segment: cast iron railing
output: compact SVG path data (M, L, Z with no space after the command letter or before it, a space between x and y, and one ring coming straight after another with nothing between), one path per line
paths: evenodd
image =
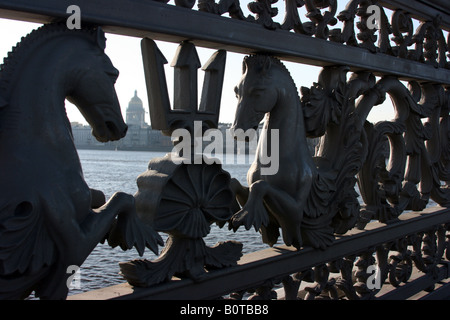
M262 184L250 181L249 188L238 186L220 166L210 164L198 154L186 159L186 153L151 160L148 171L138 178L139 191L134 197L140 222L170 236L163 253L157 261L134 261L121 264L122 272L129 283L79 295L71 298L138 299L243 297L245 292L254 289L253 298L274 298L273 287L280 283L284 285L286 299L305 298L362 299L383 298L405 298L448 278L450 211L444 208L426 208L430 198L443 207L450 204L449 177L450 34L450 6L444 1L350 0L343 11L337 12L338 4L335 0L285 0L284 20L276 23L276 1L256 0L248 5L251 15L245 16L238 0L198 1L198 10L192 10L196 1L176 1L176 6L156 1L127 0L69 1L0 0L0 17L44 23L65 22L69 5L76 5L82 8L82 25L99 26L106 32L141 38L151 114L152 126L175 136L178 128L195 135L195 121L202 121L200 132L217 127L226 51L255 55L263 61L260 67L250 58L244 63L248 74L259 68L268 73L268 66L282 66L281 60L324 67L318 81L309 88L301 88L298 103L302 110L303 136L322 138L313 165L303 156L293 157L294 169L309 167L314 173L301 176L302 188L311 183L310 192L295 199L292 212L303 212L301 218L289 216L290 209L285 205L293 199L283 193L280 209L272 206L278 186L267 177ZM228 242L211 249L202 242L212 222L237 228L241 225L262 230L265 242L272 244L281 227L286 245L240 257L241 244ZM166 62L153 39L181 43L172 64L175 69L174 107L170 106L162 65ZM134 245L142 252L144 244L154 249L157 237L144 232L143 243L123 226L120 217L107 238L110 245L128 248ZM219 49L203 68L207 72L199 108L192 84L196 81L195 46ZM365 121L372 107L382 102L388 95L392 98L397 113L395 120L374 125ZM391 161L386 165L381 151L389 140ZM242 83L235 92L242 101L249 96ZM365 204L358 204L354 188L357 182ZM383 294L383 283L388 282L399 289ZM0 109L8 104L6 92L0 99ZM10 216L0 216L0 223L8 227ZM184 212L175 204L183 201L189 207ZM29 211L24 201L15 212ZM447 285L441 291L443 298L450 295ZM268 129L291 128L297 124L286 125ZM126 234L122 238L115 233L120 229ZM299 10L306 10L305 19L299 15ZM409 89L399 80L408 81ZM9 83L2 87L7 93ZM301 286L303 281L314 284ZM279 74L274 84L282 80ZM339 19L341 27L334 27ZM4 278L11 276L4 270ZM289 178L285 174L282 184Z
M364 230L354 230L336 240L331 250L322 251L309 248L297 251L291 247L281 246L245 255L236 266L209 273L201 282L176 278L171 282L147 288L134 288L127 283L68 297L75 300L82 299L96 300L113 299L125 300L132 299L177 299L185 300L231 298L235 299L250 298L272 299L276 298L295 299L299 297L306 299L407 299L424 290L432 290L437 283L448 278L449 274L448 249L448 240L445 236L449 224L440 221L448 221L448 210L426 209L421 220L415 213L405 214L399 223L388 226L373 222ZM439 292L434 298L448 298L448 288ZM366 269L372 265L380 269Z

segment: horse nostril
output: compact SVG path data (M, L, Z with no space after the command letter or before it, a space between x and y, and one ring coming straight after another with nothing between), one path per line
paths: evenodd
M126 134L128 129L128 125L127 127L126 125L122 133L124 137Z

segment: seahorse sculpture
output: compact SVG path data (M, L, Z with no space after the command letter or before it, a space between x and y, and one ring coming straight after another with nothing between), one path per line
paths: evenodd
M19 43L0 67L0 299L24 299L34 291L36 297L44 299L65 299L68 293L68 265L80 266L99 242L107 238L110 245L130 249L135 245L141 255L146 246L155 251L162 238L152 229L139 223L136 213L133 196L123 193L116 193L105 205L102 192L90 190L84 179L78 155L74 145L71 129L64 107L64 101L66 97L76 105L93 128L93 135L101 142L120 139L126 134L127 127L123 120L114 86L118 73L105 53L105 36L101 28L94 27L81 30L68 30L64 24L48 24L32 32Z
M387 219L395 219L404 208L423 209L413 203L427 203L429 195L442 205L449 206L450 190L439 185L439 177L448 181L448 175L443 174L442 164L448 162L448 151L442 153L447 159L436 160L435 171L425 174L426 188L419 192L415 185L422 180L418 169L427 170L431 165L421 129L420 117L433 115L433 126L439 128L439 117L442 105L446 108L445 99L430 99L436 92L422 88L423 100L419 103L402 83L391 77L386 77L376 83L374 76L368 72L354 73L347 82L348 67L343 66L323 68L316 83L310 89L302 87L302 99L300 99L295 84L286 67L277 59L268 55L260 54L244 58L243 75L235 90L239 101L233 126L233 130L256 128L261 120L266 116L263 132L260 137L254 162L247 173L248 189L234 179L233 184L237 199L242 208L232 216L229 227L235 230L241 225L261 231L264 242L273 245L279 237L281 228L284 242L297 248L306 245L324 249L333 243L335 233L344 233L358 224L363 226L367 218L380 218L379 212L360 217L361 208L355 188L358 173L359 185L366 197L369 188L376 188L380 180L360 173L361 169L369 161L368 152L376 146L368 144L369 128L366 119L372 107L382 102L387 93L392 96L398 114L392 125L401 135L406 131L404 140L391 147L391 162L402 165L408 153L411 167L416 172L397 176L400 182L401 205L397 205L395 199L389 206L395 213ZM279 170L274 174L264 174L263 169L269 165L261 156L273 153L271 149L274 129L279 137ZM314 157L309 156L306 137L321 137L320 145ZM448 136L448 111L443 113L445 119L441 136ZM398 164L385 169L385 176L393 177ZM439 129L434 138L439 140ZM381 202L373 205L380 207ZM405 179L402 189L401 182Z

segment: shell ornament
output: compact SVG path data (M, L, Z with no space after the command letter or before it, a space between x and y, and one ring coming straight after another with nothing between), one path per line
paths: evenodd
M121 273L132 286L146 287L169 280L175 275L180 276L186 276L196 281L200 280L205 275L207 270L235 265L242 254L242 244L234 241L222 242L213 247L207 247L202 237L207 236L213 223L221 227L232 217L231 207L234 200L234 194L230 187L230 174L223 170L220 164L207 164L203 161L199 164L181 162L185 159L171 152L164 157L151 160L147 171L141 174L137 179L138 191L135 195L137 211L141 220L155 229L169 235L166 245L159 258L153 261L141 259L120 263Z

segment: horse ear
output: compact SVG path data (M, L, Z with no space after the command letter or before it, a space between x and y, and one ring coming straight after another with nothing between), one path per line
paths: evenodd
M270 56L265 56L265 57L262 69L263 74L265 74L270 70L272 62Z
M242 64L242 74L246 74L245 73L247 69L247 62L248 56L247 56L245 57L244 58Z
M106 39L105 34L101 27L98 27L96 31L96 39L97 45L98 45L100 49L105 50L106 46Z

